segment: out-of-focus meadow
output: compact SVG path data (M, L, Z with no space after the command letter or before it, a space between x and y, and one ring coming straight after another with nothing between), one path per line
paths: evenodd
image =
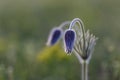
M53 27L60 25L63 21L72 20L72 19L77 17L82 19L85 25L85 29L90 29L90 31L98 37L99 37L96 47L89 65L89 79L92 80L120 80L120 0L0 0L0 80L80 80L81 78L81 70L80 68L81 66L78 61L73 54L71 56L67 56L64 52L62 41L58 44L52 47L46 47L46 43L49 32Z

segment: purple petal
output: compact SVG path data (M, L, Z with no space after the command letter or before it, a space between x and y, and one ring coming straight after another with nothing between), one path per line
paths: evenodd
M64 37L65 52L67 53L71 53L74 46L75 38L75 34L74 30L71 29L67 30L66 31Z
M48 39L47 45L50 46L55 45L53 44L57 43L60 38L62 34L62 30L59 28L54 28L51 32Z

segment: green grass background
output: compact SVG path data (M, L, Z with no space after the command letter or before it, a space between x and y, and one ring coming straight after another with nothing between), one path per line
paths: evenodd
M46 47L45 43L46 43L49 32L53 27L60 25L63 21L72 20L72 19L77 17L82 19L85 25L85 30L90 29L90 31L98 37L99 37L96 47L89 65L89 79L92 80L120 80L120 1L118 0L0 0L0 80L81 80L81 66L73 54L71 56L67 56L64 52L64 50L61 44L58 44L50 48L51 47Z

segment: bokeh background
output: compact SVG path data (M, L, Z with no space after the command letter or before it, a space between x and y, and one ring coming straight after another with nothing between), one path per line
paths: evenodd
M52 47L46 47L45 42L46 44L47 38L49 33L52 28L61 24L62 22L70 20L77 17L82 19L85 25L85 29L87 30L88 29L99 38L96 45L94 53L90 62L89 69L89 79L92 80L120 80L120 0L0 0L0 80L81 80L81 66L78 61L73 54L71 56L67 56L64 52L62 45L61 46L62 41L58 44Z

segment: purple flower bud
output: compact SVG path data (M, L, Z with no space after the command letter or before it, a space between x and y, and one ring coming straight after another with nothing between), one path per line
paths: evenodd
M58 41L60 38L62 34L62 30L59 28L53 28L50 34L48 39L47 46L51 46L58 42Z
M65 52L67 53L71 53L74 46L75 39L76 35L74 30L70 29L65 31L64 40Z

